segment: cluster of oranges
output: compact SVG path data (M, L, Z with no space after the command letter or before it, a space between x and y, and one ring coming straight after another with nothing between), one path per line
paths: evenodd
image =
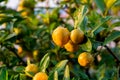
M69 31L68 29L60 26L58 27L54 30L52 34L52 38L54 42L57 46L64 47L67 51L72 52L74 52L78 50L79 48L79 44L82 43L82 42L84 38L84 34L81 30L77 29L75 29L70 32Z
M80 45L83 41L84 39L84 34L81 30L77 29L75 29L70 32L69 31L68 29L60 26L58 27L54 30L52 34L52 38L54 42L57 46L59 46L63 48L64 47L67 51L72 52L74 52L78 50L79 48L79 43ZM85 52L81 53L78 57L78 62L80 65L85 67L90 65L93 61L93 58L91 54L87 52Z

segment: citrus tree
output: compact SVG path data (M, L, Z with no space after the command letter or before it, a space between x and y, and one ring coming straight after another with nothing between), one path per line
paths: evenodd
M19 4L17 9L12 9L7 6L8 0L0 0L0 80L119 80L120 74L120 42L119 44L120 37L120 33L119 29L120 25L120 0L57 0L53 2L58 6L52 8L49 4L51 0L19 0ZM35 6L39 3L45 3L47 6L37 7Z

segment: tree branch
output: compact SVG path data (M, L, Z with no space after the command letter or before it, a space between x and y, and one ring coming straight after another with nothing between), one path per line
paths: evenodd
M105 45L105 47L107 50L116 60L117 65L119 65L120 61L116 55L110 50L108 46Z

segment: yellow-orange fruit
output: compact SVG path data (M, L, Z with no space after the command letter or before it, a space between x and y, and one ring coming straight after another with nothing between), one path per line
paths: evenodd
M93 58L91 54L86 52L81 53L78 57L78 62L81 66L85 67L90 65L93 61Z
M30 9L26 8L22 6L18 6L17 11L24 11L20 13L22 14L20 15L24 16L28 16L30 13Z
M34 75L35 74L38 72L38 67L34 64L28 64L30 65L26 66L25 71L26 75L30 77L32 77L32 75L30 73L31 71Z
M76 44L74 44L70 39L68 43L64 45L65 49L70 52L74 52L78 50L79 46Z
M17 35L21 33L21 29L19 28L13 28L13 30Z
M58 27L54 30L52 34L52 38L55 44L61 47L62 47L68 42L70 38L68 37L70 37L70 33L67 28L61 27L62 26Z
M19 46L18 49L18 54L21 54L23 50L21 46Z
M78 44L82 42L84 38L84 34L81 30L77 29L75 29L71 31L70 38L71 39L73 43Z
M92 3L92 0L81 0L82 3Z
M48 75L46 73L42 72L38 72L38 74L37 72L33 78L33 80L48 80Z

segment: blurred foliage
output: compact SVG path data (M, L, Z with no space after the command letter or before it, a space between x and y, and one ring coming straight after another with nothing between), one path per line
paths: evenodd
M120 62L120 33L119 29L120 25L120 0L64 0L56 0L57 7L50 7L47 3L51 0L18 0L20 1L17 9L16 10L7 7L8 0L0 0L0 80L32 80L32 78L27 76L26 75L24 70L27 65L27 58L30 58L30 62L35 64L39 67L39 71L42 72L46 72L49 77L48 80L119 80L120 74L119 70L120 66L119 64ZM70 32L71 31L75 28L79 28L80 29L84 32L85 36L83 43L78 46L80 47L78 51L72 53L67 51L63 48L61 48L54 43L51 36L54 29L58 27L58 26L62 26L67 28ZM79 54L86 51L86 52L90 52L93 55L94 59L94 61L92 65L86 68L79 65L77 59ZM39 2L44 2L48 5L44 7L38 7L34 6ZM111 51L110 51L103 46L107 45ZM5 3L2 6L1 3ZM117 59L114 57L117 56ZM110 53L112 52L113 54Z

